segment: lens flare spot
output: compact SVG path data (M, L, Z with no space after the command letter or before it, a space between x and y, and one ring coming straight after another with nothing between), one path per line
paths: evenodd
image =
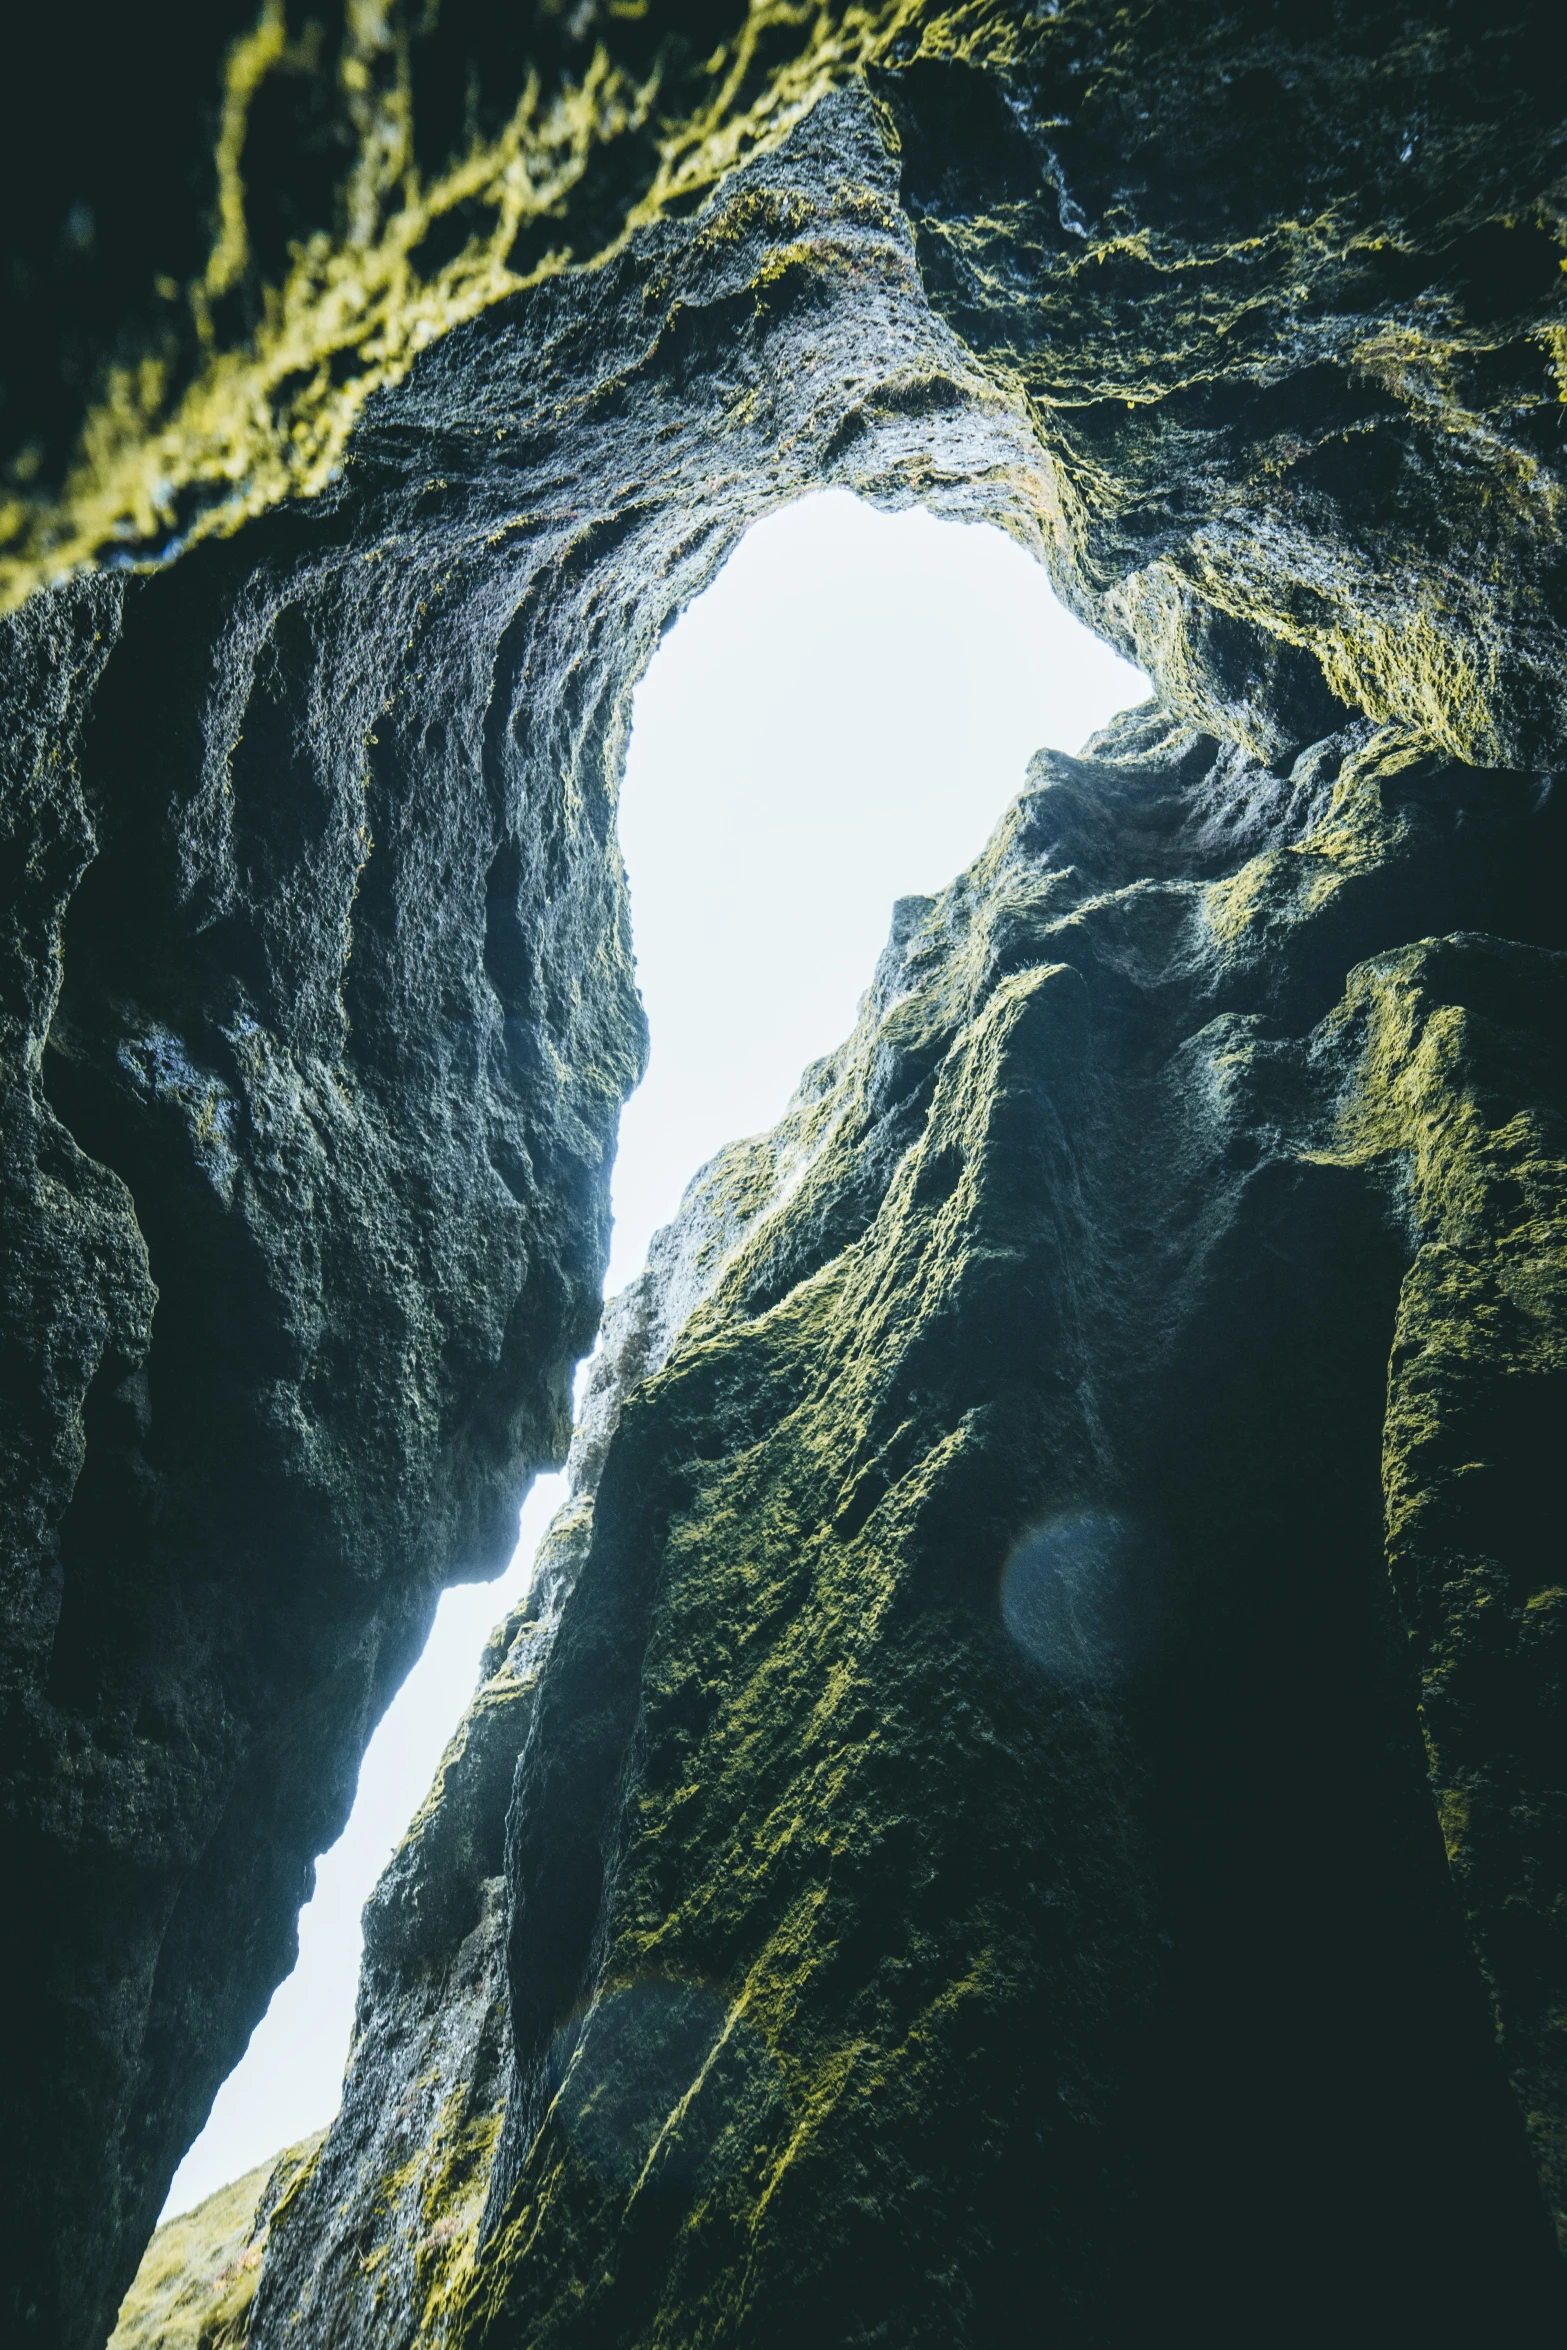
M1163 1598L1156 1554L1145 1529L1118 1511L1085 1508L1030 1530L1014 1548L1001 1575L1000 1601L1003 1624L1018 1647L1051 1679L1076 1687L1115 1687L1142 1663L1158 1633L1163 1614Z

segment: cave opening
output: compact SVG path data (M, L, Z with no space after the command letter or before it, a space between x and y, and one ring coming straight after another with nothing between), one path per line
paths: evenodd
M665 635L635 690L618 819L651 1052L647 1074L623 1111L613 1179L614 1229L605 1296L633 1281L695 1170L727 1144L775 1122L804 1070L848 1034L898 902L939 890L980 852L1042 747L1074 752L1118 711L1145 698L1148 681L1064 609L1039 563L993 523L947 520L916 504L889 511L839 489L799 498L754 523ZM317 1865L314 1893L299 1917L299 1954L171 2182L163 2218L176 2216L332 2120L351 2032L362 1945L359 1911L426 1794L471 1695L485 1639L526 1591L543 1531L568 1492L564 1474L544 1474L527 1494L516 1552L499 1580L447 1589L423 1649L367 1746L349 1823ZM788 647L786 688L778 689L778 647Z
M929 2344L1560 2340L1567 2219L1567 1699L1555 1468L1567 1343L1563 872L1564 108L1544 11L1247 9L645 7L497 13L223 2L212 39L158 59L161 112L113 44L15 62L30 124L7 257L28 414L0 387L0 773L5 777L1 1788L12 2014L0 2334L48 2350L114 2347L349 2345ZM930 702L958 644L909 551L935 518L1000 525L1155 685L1074 760L1083 734L1031 722L989 807L976 746L1017 663L985 625L966 716ZM172 2176L283 1977L320 1853L305 1941L336 1946L335 2022L300 1966L233 2085L315 2064L314 2106L256 2117L249 2176L147 2244ZM901 539L867 587L841 544L679 689L680 663L759 549L851 490ZM325 2140L269 2158L333 2100L368 1878L410 1821L363 1910L359 2029ZM569 1448L569 1496L528 1560L517 1498ZM486 1625L525 1579L431 1790ZM157 117L151 179L102 124ZM666 780L650 754L659 703L684 712ZM810 715L836 663L854 711ZM947 831L921 831L921 761Z

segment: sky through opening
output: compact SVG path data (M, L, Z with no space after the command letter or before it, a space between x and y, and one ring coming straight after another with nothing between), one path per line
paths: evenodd
M979 852L1041 746L1073 751L1117 710L1145 698L1147 682L1063 611L1039 566L995 527L940 522L921 509L883 515L839 490L801 500L758 523L663 642L636 696L621 814L638 968L654 1041L648 1076L624 1115L614 1181L616 1223L607 1294L629 1282L692 1175L721 1145L774 1123L804 1067L847 1035L901 895L936 893ZM353 1814L341 1839L318 1864L316 1894L300 1918L300 1955L173 2181L164 2216L185 2210L332 2117L348 2048L360 1951L359 1911L427 1789L473 1687L484 1638L524 1588L539 1535L564 1494L563 1479L544 1477L528 1496L516 1555L501 1581L446 1592L428 1646L366 1750Z

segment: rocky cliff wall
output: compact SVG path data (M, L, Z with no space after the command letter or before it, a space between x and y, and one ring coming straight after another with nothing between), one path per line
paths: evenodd
M30 2150L10 2197L4 2269L18 2315L85 2341L108 2324L180 2155L283 1973L314 1856L338 1833L368 1732L416 1652L442 1581L497 1571L530 1473L566 1453L570 1366L592 1345L607 1238L607 1172L618 1110L643 1056L612 814L631 686L667 618L706 579L749 515L823 476L906 497L941 415L954 503L1036 522L1038 448L924 306L886 155L862 102L692 230L654 230L616 270L554 284L450 338L360 438L341 487L146 580L84 582L39 596L12 621L18 991L9 1176L12 1558L7 1769L19 1899L8 1915L9 1963L36 2026L9 2086L8 2144Z
M212 311L174 406L95 411L76 473L13 477L14 592L114 545L153 571L36 591L7 624L7 1955L30 2031L8 2079L5 2306L25 2340L102 2340L174 2164L290 1956L293 1915L441 1581L496 1565L530 1469L564 1450L566 1377L595 1327L613 1121L642 1054L612 818L629 691L659 632L754 513L820 479L1002 520L1157 681L1164 715L1041 781L972 877L903 920L882 996L780 1138L720 1164L627 1323L552 1567L375 1906L346 2114L268 2253L257 2328L542 2340L1000 2339L1020 2321L1106 2339L1180 2296L1212 2326L1308 2324L1367 2273L1372 2307L1545 2322L1537 2186L1562 2199L1560 1632L1550 1510L1561 1371L1557 981L1562 85L1544 15L1067 5L1030 19L991 10L681 25L690 104L594 116L541 218L563 242L519 274L484 116L472 190L364 159L421 86L391 15L375 104L276 10L223 70L346 111L347 178L273 312L257 203L313 219L297 153L220 104L254 316ZM476 240L421 277L411 230L435 185Z
M854 1037L808 1077L784 1127L715 1161L611 1320L565 1509L426 1810L367 1912L368 1958L343 2113L269 2247L252 2341L332 2344L1133 2341L1159 2327L1228 2342L1320 2340L1352 2305L1357 2339L1550 2340L1562 2293L1533 2174L1555 2186L1554 1911L1560 1635L1543 1472L1559 1370L1561 916L1520 879L1560 857L1561 814L1523 781L1398 760L1366 725L1310 747L1285 776L1139 715L1078 761L1045 756L983 859L938 900L906 903ZM1501 2025L1502 2068L1433 1815L1416 1727L1422 1687L1431 1761ZM1395 1583L1384 1567L1383 1477L1394 1494ZM1411 901L1447 935L1402 945ZM1516 1354L1486 1343L1492 1316L1529 1337Z

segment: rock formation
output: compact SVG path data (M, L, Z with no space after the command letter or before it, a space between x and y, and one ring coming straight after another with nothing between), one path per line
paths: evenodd
M1562 1580L1553 1505L1564 1379L1561 795L1564 87L1541 10L1043 10L583 19L474 63L462 10L416 34L352 10L340 52L275 6L238 32L217 82L216 242L143 406L100 375L76 466L21 448L7 530L6 1686L7 1966L27 2028L7 2077L1 2305L18 2340L97 2350L179 2159L291 1956L294 1915L442 1582L495 1570L529 1474L565 1451L569 1373L595 1332L615 1119L643 1052L613 817L631 687L664 628L755 514L819 481L1002 522L1155 680L1157 700L1074 760L1043 759L984 858L936 901L904 904L853 1038L806 1079L780 1131L720 1156L610 1322L569 1506L424 1809L374 1900L344 2113L271 2226L251 2343L738 2344L1302 2339L1518 2340L1556 2338L1567 2171ZM81 310L97 357L151 347L112 271ZM420 97L437 62L474 96L462 137Z
M1159 2321L1225 2341L1319 2339L1352 2297L1369 2339L1527 2339L1549 2319L1553 2266L1452 1907L1414 1731L1416 1678L1382 1568L1381 1448L1394 1504L1394 1567L1447 1802L1480 1796L1511 1936L1546 1938L1547 1790L1531 1763L1552 1741L1548 1521L1525 1482L1548 1452L1549 1366L1475 1345L1489 1318L1532 1310L1565 964L1490 927L1524 863L1559 855L1561 815L1519 782L1397 760L1363 722L1310 748L1282 775L1139 713L1078 762L1045 755L983 859L936 902L906 901L854 1037L808 1076L782 1128L715 1161L611 1320L566 1508L426 1808L370 1906L359 2025L342 2116L268 2250L252 2343L561 2343L1143 2339ZM1524 2109L1551 2099L1550 2020L1482 1928ZM1473 1744L1490 1675L1510 1682L1508 1752ZM1412 895L1441 920L1442 939L1392 945ZM1517 1426L1480 1470L1473 1437L1502 1410ZM1454 1455L1494 1496L1454 1506Z

